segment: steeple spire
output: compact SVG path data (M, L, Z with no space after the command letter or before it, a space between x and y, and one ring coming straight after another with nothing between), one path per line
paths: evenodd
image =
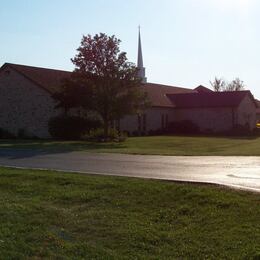
M143 58L142 53L141 38L140 27L139 25L139 29L138 46L138 51L137 66L139 70L138 72L138 76L141 78L143 83L146 83L147 81L146 77L145 76L145 68L143 66Z

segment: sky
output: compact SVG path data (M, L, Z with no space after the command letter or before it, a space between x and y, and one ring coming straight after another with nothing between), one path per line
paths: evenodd
M216 76L231 81L238 76L252 92L256 98L260 98L260 0L254 0L98 0L0 0L0 66L6 62L66 70L73 70L74 66L69 60L75 56L83 35L94 34L102 32L110 35L114 35L122 41L120 47L121 51L125 51L130 62L136 62L137 58L138 34L138 26L141 26L142 43L144 64L148 81L151 82L183 87L194 88L199 85L210 87L210 81Z

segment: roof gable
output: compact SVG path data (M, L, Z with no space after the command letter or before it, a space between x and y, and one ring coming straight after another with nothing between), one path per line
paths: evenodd
M194 89L194 90L200 93L210 93L214 91L201 85L197 87Z
M59 70L43 68L29 66L14 64L9 63L5 63L2 67L1 69L3 69L7 67L9 67L13 69L31 81L44 89L52 94L58 91L64 78L66 78L70 77L71 73L71 72Z

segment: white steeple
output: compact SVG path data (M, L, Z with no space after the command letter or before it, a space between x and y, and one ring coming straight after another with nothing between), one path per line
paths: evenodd
M138 47L138 51L137 66L138 70L139 68L138 74L138 78L139 76L142 80L142 83L146 83L147 82L147 78L145 76L145 68L143 66L143 61L142 50L141 41L140 26L139 27L139 32Z

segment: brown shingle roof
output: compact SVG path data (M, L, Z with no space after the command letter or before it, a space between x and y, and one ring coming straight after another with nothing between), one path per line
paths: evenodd
M42 68L23 65L13 64L9 63L5 63L2 67L3 68L7 66L8 66L20 73L27 78L51 93L57 92L58 91L60 86L63 79L69 77L71 74L71 72L53 69Z
M254 101L253 97L250 91L233 91L231 92L217 92L199 93L177 94L169 94L167 95L172 102L175 106L177 108L199 108L220 107L237 107L247 94L251 97L253 102L255 102Z
M194 89L194 90L198 92L209 93L214 91L201 85L197 87Z
M62 81L65 78L70 77L71 73L72 72L66 71L36 67L7 63L5 63L1 68L8 66L20 73L24 76L49 92L54 93L58 91ZM192 93L197 91L190 89L164 85L160 84L149 83L145 83L142 87L147 93L151 101L152 106L161 107L174 107L171 101L168 99L167 94L186 93Z
M183 88L177 87L151 83L146 83L142 85L145 92L146 91L151 102L153 106L160 107L174 107L173 103L171 101L167 96L167 94L187 93L192 93L197 91L191 90L193 89Z
M238 106L247 93L252 97L251 91L222 92L214 92L202 86L197 87L194 90L190 89L151 83L145 83L142 87L147 93L151 101L152 106L161 107L193 108L194 107L234 107ZM24 76L50 93L58 92L63 79L70 77L71 72L67 71L22 65L6 63L2 67L2 69L8 66L20 73ZM259 105L259 100L254 103Z

